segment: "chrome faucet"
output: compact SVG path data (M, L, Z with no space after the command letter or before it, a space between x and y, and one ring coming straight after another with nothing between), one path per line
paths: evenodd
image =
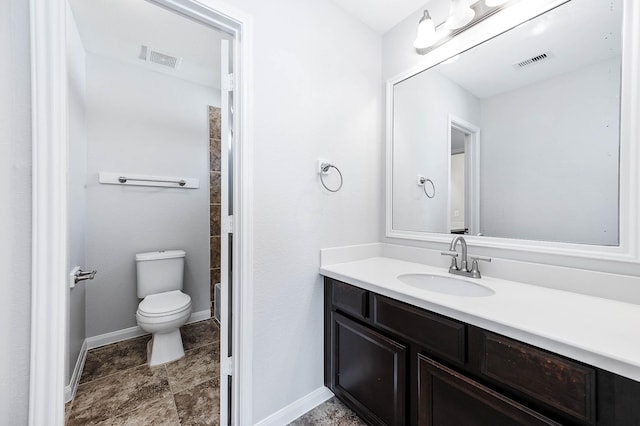
M478 261L484 261L491 262L491 258L480 256L469 256L472 260L471 270L468 267L467 244L463 236L457 235L452 241L448 251L441 252L442 255L447 255L452 257L449 273L474 278L481 278L481 276L478 265ZM456 249L458 242L460 242L461 248L461 257L460 266L458 266L457 261L458 253Z

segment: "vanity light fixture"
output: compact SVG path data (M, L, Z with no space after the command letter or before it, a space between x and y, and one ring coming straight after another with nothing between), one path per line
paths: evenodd
M500 6L508 2L510 0L485 0L485 5L488 7L495 7Z
M436 34L435 27L434 23L428 11L429 10L425 10L423 15L419 22L417 34L416 38L413 44L416 49L424 49L430 47L435 44L438 39Z
M449 16L445 22L445 27L448 29L453 30L461 28L465 26L472 21L475 16L475 11L470 6L468 0L451 0Z
M465 0L449 0L450 4L449 13L446 20L436 25L432 19L428 10L424 10L424 13L419 22L417 36L413 44L417 54L424 55L455 37L462 32L506 8L518 3L521 0L481 0L477 1Z

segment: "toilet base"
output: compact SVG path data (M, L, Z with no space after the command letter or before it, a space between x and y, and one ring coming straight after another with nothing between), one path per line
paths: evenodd
M172 362L184 357L184 351L179 327L168 333L154 333L151 340L147 343L147 355L148 365L151 367Z

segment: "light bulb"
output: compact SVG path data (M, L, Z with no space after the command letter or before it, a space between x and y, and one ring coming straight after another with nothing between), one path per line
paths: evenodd
M449 16L445 23L445 27L451 30L459 29L463 27L473 20L475 16L475 12L470 6L468 0L451 0Z
M433 45L438 40L435 30L435 26L427 10L425 10L422 18L420 19L416 38L413 44L416 49L422 49L427 48Z

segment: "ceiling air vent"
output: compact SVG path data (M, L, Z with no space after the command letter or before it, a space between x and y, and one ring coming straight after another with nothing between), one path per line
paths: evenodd
M161 52L159 51L143 45L139 54L139 58L147 62L153 63L164 66L174 69L178 69L181 61L181 58L172 55L165 52Z
M518 70L536 64L547 61L553 58L555 56L550 52L547 52L540 54L517 63L512 66Z

